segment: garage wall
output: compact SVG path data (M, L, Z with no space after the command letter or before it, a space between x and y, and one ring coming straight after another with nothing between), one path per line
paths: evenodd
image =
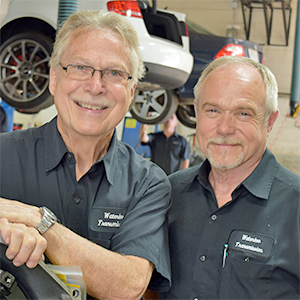
M176 11L185 13L188 19L208 29L218 35L222 36L226 36L228 27L234 26L237 30L237 38L246 39L244 27L241 4L238 0L238 6L236 10L231 8L232 0L157 0L158 4L158 8L166 8ZM254 9L252 15L252 22L249 40L257 43L263 45L266 65L271 69L277 79L280 93L290 93L293 62L294 43L297 7L297 0L291 0L292 12L291 25L288 46L279 46L267 45L267 39L263 9ZM271 38L271 44L281 45L285 45L285 36L283 22L282 10L274 10L272 31ZM274 2L274 6L279 7L279 3Z

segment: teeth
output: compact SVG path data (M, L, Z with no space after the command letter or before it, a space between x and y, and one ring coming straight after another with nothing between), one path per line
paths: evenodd
M88 104L78 103L78 105L84 108L94 110L100 110L104 108L104 106L93 106Z

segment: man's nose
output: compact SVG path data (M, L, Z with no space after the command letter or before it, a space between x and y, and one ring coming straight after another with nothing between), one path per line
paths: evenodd
M220 117L219 119L218 130L220 134L224 135L231 134L235 133L236 130L234 116L233 116L229 113L223 113Z
M102 89L105 84L104 75L103 77L101 71L96 70L93 75L88 82L89 82L89 85L92 92L97 92Z

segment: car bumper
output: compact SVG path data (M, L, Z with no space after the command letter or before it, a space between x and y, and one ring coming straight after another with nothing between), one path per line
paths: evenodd
M177 88L186 82L189 77L189 73L186 72L182 70L158 64L145 62L144 64L146 69L147 70L146 75L141 81L142 82L147 82L152 84L156 84L166 89L175 89Z
M143 81L160 84L163 87L170 89L174 89L184 84L188 79L193 67L193 57L191 53L187 52L180 46L174 43L173 47L170 47L170 42L166 43L164 40L157 38L150 38L150 40L148 35L147 39L140 39L142 57L147 71L147 74Z

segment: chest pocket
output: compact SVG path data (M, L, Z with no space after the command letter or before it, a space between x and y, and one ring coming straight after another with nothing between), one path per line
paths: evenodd
M248 231L237 230L233 230L230 235L228 242L229 251L229 255L233 257L240 258L246 261L252 260L256 261L265 262L271 257L273 253L274 247L276 243L275 239L271 236L262 234L248 232Z
M121 226L125 218L126 208L98 207L93 207L89 220L89 239L97 244L109 249L111 240L114 235L118 230Z
M276 242L272 236L263 235L240 230L233 230L230 235L228 242L228 253L222 275L222 283L220 291L221 295L221 298L243 299L250 298L254 299L269 298L271 291L270 286L270 282L274 269L273 265L268 264L269 260L273 253Z

